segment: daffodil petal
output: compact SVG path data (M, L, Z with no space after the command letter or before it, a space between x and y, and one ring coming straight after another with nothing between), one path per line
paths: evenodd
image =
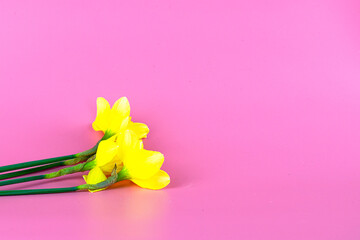
M102 131L105 133L109 125L110 106L107 100L101 97L98 97L97 100L97 115L95 120L92 125L94 130L97 131Z
M161 189L167 186L170 182L170 177L165 171L161 170L159 170L156 174L151 177L147 179L131 179L132 182L143 188L155 190Z
M123 140L122 145L123 149L139 149L139 144L143 141L139 139L138 135L134 132L130 130L125 130L123 137Z
M111 121L109 126L109 130L115 133L117 133L126 128L129 122L130 116L130 106L127 98L126 97L122 97L116 101L110 111L111 117Z
M118 151L119 146L115 143L114 138L113 136L112 138L105 140L101 141L99 144L96 155L96 165L99 166L103 166L112 162L114 158Z
M146 138L148 133L149 133L149 129L147 125L146 124L134 122L130 121L129 126L128 124L128 129L132 130L139 138Z
M125 97L121 97L123 98L118 99L114 104L111 110L112 115L118 115L124 118L129 116L130 114L130 105L128 99Z
M111 114L111 120L109 126L107 130L113 133L118 133L126 129L129 123L130 119L130 116L124 117L120 115L116 115Z
M95 167L89 171L88 175L85 175L84 178L87 184L96 184L105 181L107 178L100 168L99 167Z
M135 147L135 148L141 150L139 149L143 149L143 141L141 140L139 140Z
M157 173L160 169L162 165L164 160L164 156L160 152L145 150L137 150L126 153L124 157L124 166L128 172L131 178L140 179L146 179L151 177Z
M107 178L100 168L98 167L96 167L92 169L87 176L85 174L83 177L87 184L96 184L105 181ZM89 190L90 192L94 192L103 190L106 188L102 188L102 189L93 190Z
M122 120L122 121L120 125L120 127L118 131L122 131L126 129L127 128L130 121L130 117L128 116L126 117Z
M141 144L140 142L142 142L134 132L130 130L125 130L116 135L115 141L119 146L122 149L117 152L120 153L122 155L127 151L135 149L140 149L142 145Z
M131 147L131 146L136 138L134 140L133 135L132 133L131 135L131 131L127 130L126 130L123 135L122 144L124 148Z

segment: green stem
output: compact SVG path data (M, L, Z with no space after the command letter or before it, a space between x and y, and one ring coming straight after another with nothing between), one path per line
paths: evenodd
M88 150L75 154L75 157L84 157L95 154L97 150L99 144L102 139L101 140L97 142L95 146Z
M49 179L58 177L74 173L88 171L86 170L91 170L93 165L92 164L94 163L90 162L83 162L85 163L80 163L74 166L61 169L58 171L50 173L44 175L44 178ZM0 183L1 185L1 181Z
M52 158L40 160L26 162L15 164L4 166L0 167L0 173L24 168L32 167L34 166L47 164L61 161L74 158L76 157L76 154L72 154L74 155L70 155Z
M118 176L116 172L116 165L115 165L110 177L109 176L106 180L96 184L87 184L81 185L74 187L63 188L41 189L19 190L10 190L0 191L0 196L20 195L41 194L54 193L71 192L85 190L100 190L104 188L106 188L118 181ZM85 168L86 168L86 163L84 164Z
M19 171L9 173L5 174L0 174L0 180L16 177L24 175L41 171L52 168L60 166L63 166L74 165L80 162L90 159L93 159L93 157L90 157L89 159L88 155L87 157L80 157L63 161L49 164L37 167L27 169Z
M65 160L81 157L86 157L95 154L99 145L100 141L107 139L109 137L108 134L105 134L102 139L98 141L98 142L95 146L88 150L75 154L58 157L50 158L39 160L31 161L20 163L10 165L2 166L0 168L0 173L10 171L36 166L58 162Z
M1 181L0 182L0 186L10 185L13 184L27 182L36 180L40 180L45 178L45 175L38 175L34 176L20 178L7 180Z
M60 188L42 189L38 189L20 190L12 190L0 191L0 196L4 196L21 195L42 194L57 193L70 192L74 192L78 190L78 188L76 187L68 187L66 188Z
M45 165L38 167L31 168L23 170L0 175L0 180L2 180L7 179L24 175L32 173L41 171L52 168L60 166L64 166L66 161L63 161L54 163L46 165Z
M75 154L51 158L44 159L40 160L31 161L20 163L10 165L2 166L0 168L0 173L10 171L36 166L41 165L53 163L74 158L82 157L86 157L95 154L97 150L99 144L102 140L106 140L114 135L114 133L107 131L106 131L103 137L97 142L95 146L88 150Z
M88 162L80 163L78 164L73 166L61 169L58 171L46 174L20 178L13 179L2 181L0 181L0 186L2 186L20 183L44 179L49 179L54 178L73 173L86 171L92 169L94 163L90 161L91 162L86 161ZM88 159L90 160L95 158L95 156L94 156L90 158Z
M80 157L89 156L95 154L97 150L99 143L103 140L104 140L108 139L114 135L114 133L107 131L106 131L102 138L97 142L95 146L88 150L75 154L77 156L75 157Z

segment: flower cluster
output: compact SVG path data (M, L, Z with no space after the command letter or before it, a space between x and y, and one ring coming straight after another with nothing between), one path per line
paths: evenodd
M161 189L168 185L170 181L169 175L164 171L160 169L164 161L164 156L160 152L152 151L144 149L142 139L146 137L150 129L144 123L135 123L131 121L130 112L130 106L126 96L116 101L112 108L104 98L97 98L97 115L96 119L93 123L94 130L99 131L103 131L105 135L110 137L100 142L96 153L96 157L92 164L92 168L88 175L83 175L87 184L97 184L104 181L110 176L115 165L117 166L118 180L130 180L141 187L151 189ZM91 191L98 191L104 189L88 190Z
M162 165L164 161L164 156L159 152L144 149L143 139L147 137L149 130L146 124L133 122L130 116L130 106L127 98L123 97L117 100L111 108L106 98L97 98L97 115L95 120L92 125L95 131L102 131L104 134L95 146L88 150L74 154L58 157L20 163L0 167L0 173L11 171L10 173L0 174L0 186L26 182L43 179L51 179L78 172L90 171L88 174L83 176L86 183L75 187L61 188L0 191L0 196L37 194L44 193L55 193L88 190L92 192L103 190L117 182L125 180L129 180L142 188L153 189L161 189L167 186L170 182L170 177L165 171L161 170ZM28 177L14 178L24 175L41 171L47 169L53 168L59 166L68 166L57 171L45 174ZM28 169L18 171L12 171L24 168Z

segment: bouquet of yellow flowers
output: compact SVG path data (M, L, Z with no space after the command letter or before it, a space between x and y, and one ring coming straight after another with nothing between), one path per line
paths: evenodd
M0 186L45 179L50 179L78 172L88 172L88 174L83 176L86 184L73 187L41 189L17 190L10 190L0 191L0 196L68 192L86 190L93 192L103 190L115 183L124 180L129 180L142 188L153 189L162 189L170 183L170 176L160 168L164 161L164 156L159 152L144 149L143 143L142 139L147 137L149 129L145 124L132 121L130 115L130 106L127 98L123 97L117 100L111 108L106 99L99 97L97 100L97 115L95 120L92 125L95 131L102 131L104 135L93 148L76 154L9 165L0 167L0 173L11 171L10 173L0 174ZM17 177L51 168L59 166L68 166L57 171L46 174L16 178Z

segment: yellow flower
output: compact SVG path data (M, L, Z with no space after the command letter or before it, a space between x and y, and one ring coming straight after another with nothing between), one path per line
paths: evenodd
M142 149L143 145L142 140L138 139L138 135L130 130L126 130L106 140L101 141L98 148L96 155L96 159L94 161L95 166L99 167L103 172L107 175L111 174L115 164L118 166L118 170L120 171L123 164L123 160L126 153L135 149Z
M152 151L141 149L135 149L126 153L123 160L123 167L117 179L122 180L126 179L130 180L139 186L143 188L152 189L161 189L167 186L170 182L170 178L168 174L164 171L160 169L164 161L164 156L160 152Z
M99 167L94 167L94 168L90 170L89 174L86 176L85 174L83 177L86 183L89 184L97 184L106 180L107 178L106 176ZM93 190L89 190L90 192L94 192L103 190L106 188L102 188L102 189Z
M147 150L143 149L143 145L142 140L140 140L135 132L131 130L125 130L106 140L101 141L96 154L96 158L93 162L89 163L93 169L89 172L87 179L87 184L90 179L95 179L91 184L95 184L105 180L103 176L109 176L111 173L115 165L117 166L118 177L118 181L127 179L130 180L142 188L153 189L162 189L170 183L170 178L168 174L160 169L164 161L164 156L159 152ZM89 178L91 174L93 177Z
M132 149L124 154L123 161L121 164L123 164L122 170L118 174L117 181L126 180L130 180L134 183L143 188L157 190L166 187L170 182L170 177L166 172L160 169L164 160L164 156L159 152L140 149ZM113 159L109 160L113 155L114 147L115 145L110 144L110 141L107 141L109 145L108 152L104 150L106 157L96 163L95 167L91 170L87 176L83 176L87 184L97 184L106 180L107 178L102 169L105 165L105 171L110 166L114 167L115 164L119 164ZM94 190L89 190L90 192L94 192L106 189L104 188Z
M149 130L145 124L141 123L135 123L131 121L130 112L130 106L127 98L123 97L117 100L111 108L107 100L101 97L97 98L97 115L95 120L92 125L95 131L102 131L110 137L126 129L130 129L137 134L139 138L145 138Z

